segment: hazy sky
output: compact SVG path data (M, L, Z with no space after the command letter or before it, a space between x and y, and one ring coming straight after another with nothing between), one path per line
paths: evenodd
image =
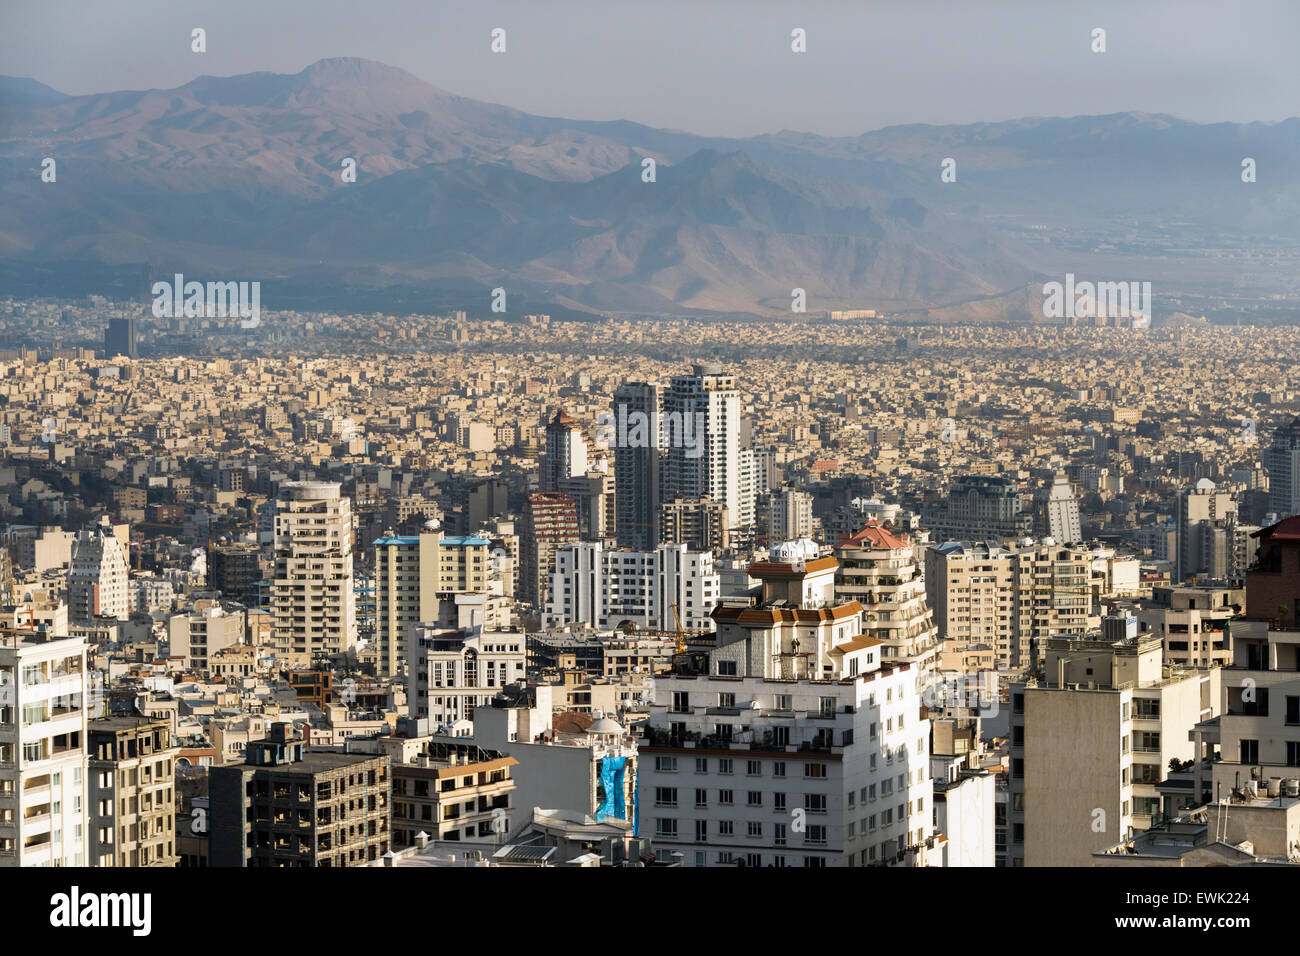
M443 89L539 114L589 119L626 119L704 134L737 136L788 129L846 136L892 124L994 121L1020 116L1097 114L1131 110L1169 113L1199 122L1276 120L1300 113L1300 75L1295 52L1300 33L1300 0L916 0L780 3L763 0L302 0L0 0L0 73L32 77L68 93L174 87L202 74L226 75L263 70L293 74L320 57L359 56L398 66ZM790 34L796 26L807 30L807 53L792 54ZM208 53L190 52L190 30L206 28ZM507 53L490 52L490 30L507 30ZM1092 28L1107 30L1107 53L1090 52Z

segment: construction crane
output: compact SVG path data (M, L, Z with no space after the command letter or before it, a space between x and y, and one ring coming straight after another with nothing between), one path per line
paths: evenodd
M675 656L681 656L687 653L686 643L688 635L711 634L712 632L707 629L685 629L682 623L676 602L670 604L676 624L676 641Z

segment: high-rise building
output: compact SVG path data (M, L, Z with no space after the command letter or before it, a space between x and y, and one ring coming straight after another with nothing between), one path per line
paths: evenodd
M1176 580L1180 583L1192 574L1223 577L1224 573L1214 573L1220 568L1227 569L1229 555L1234 545L1228 525L1235 524L1237 516L1236 501L1231 493L1216 490L1215 482L1203 478L1197 481L1194 487L1179 496L1177 521L1178 541ZM1211 546L1216 540L1219 544L1217 562L1215 548ZM1214 533L1216 526L1222 532L1216 537ZM1203 540L1209 535L1210 541Z
M1300 513L1300 416L1276 430L1272 444L1264 453L1264 463L1267 469L1269 482L1269 510L1280 518L1286 517Z
M79 533L74 546L68 580L69 619L74 622L86 622L101 615L125 620L130 614L129 569L121 542L106 526L102 525Z
M664 544L649 552L605 548L601 542L577 542L558 550L543 626L579 623L598 628L616 627L627 623L654 630L676 630L678 621L687 630L712 629L711 614L720 596L720 581L713 567L713 553L706 551L692 551L685 545Z
M574 501L567 495L556 492L538 492L528 497L519 525L520 557L520 572L516 589L518 598L522 601L540 607L546 603L551 574L555 566L555 554L561 548L580 539Z
M217 867L354 867L378 860L390 849L391 789L389 757L385 756L305 750L304 744L292 736L289 723L276 723L267 738L248 743L245 764L212 767L209 779L210 866Z
M643 551L654 548L659 542L659 515L662 450L661 405L663 389L661 385L637 382L624 384L615 391L612 418L616 496L615 538L619 546Z
M242 642L246 632L246 621L243 607L236 605L225 606L219 601L202 599L196 602L193 609L168 617L167 628L170 656L182 659L184 666L202 674L207 672L211 658L220 651Z
M1141 634L1150 633L1162 638L1164 663L1204 667L1230 665L1233 655L1229 635L1225 627L1227 621L1241 613L1244 603L1244 591L1241 587L1211 586L1175 586L1153 587L1151 599L1141 601L1135 612Z
M209 586L218 591L223 598L250 606L256 605L262 576L258 549L255 545L239 543L213 548L209 565Z
M88 853L87 727L91 701L86 642L83 638L57 638L40 631L9 630L0 632L0 867L94 865Z
M709 497L727 507L732 516L742 515L739 393L733 375L725 373L719 364L694 365L693 374L673 377L663 397L662 437L666 449L661 486L663 500Z
M916 666L918 680L922 681L939 667L940 645L937 628L927 601L924 568L919 565L910 536L888 530L874 519L856 533L836 543L835 554L839 563L835 591L836 602L857 601L863 608L862 634L880 641L881 660L886 662L909 661Z
M1062 544L1075 543L1083 540L1079 503L1070 483L1063 473L1058 472L1048 492L1044 505L1044 529L1049 537Z
M546 447L542 464L541 491L557 491L562 480L585 475L588 468L588 457L587 440L579 423L561 409L557 409L553 418L546 427Z
M677 499L662 503L659 514L659 537L663 543L682 544L693 550L707 550L719 554L731 548L731 526L729 510L721 503L705 497L696 499Z
M274 643L277 653L294 666L309 666L316 655L341 653L351 649L357 641L352 544L351 500L342 496L339 483L306 481L282 483L277 496L274 535L275 570L274 587Z
M117 357L138 358L138 344L137 321L135 317L124 317L110 318L105 333L105 357L110 360Z
M375 591L378 668L381 676L395 676L402 671L409 628L416 623L437 621L443 599L457 593L487 592L490 563L490 540L476 536L445 536L438 521L430 520L418 535L402 536L389 533L375 541Z
M1110 591L1114 582L1106 580L1106 564L1094 570L1094 552L1083 546L1028 541L1003 547L989 542L949 542L927 549L924 578L940 641L944 641L942 669L970 672L973 665L983 666L983 648L991 649L997 670L1020 670L1032 665L1033 644L1059 634L1077 634L1101 625L1094 606L1101 595Z
M759 519L760 528L764 529L769 543L776 543L813 537L814 527L811 494L791 488L784 488L768 492L760 497L762 512Z
M177 865L175 760L180 748L173 747L168 721L133 717L111 717L90 722L88 730L89 812L91 817L89 858L98 866L133 867L173 867Z
M913 664L880 660L880 642L861 634L862 608L855 600L839 604L833 595L838 562L833 558L809 558L800 547L778 547L771 560L751 566L750 573L761 581L762 593L752 605L724 604L714 612L718 635L703 672L658 675L641 748L640 819L659 856L681 853L687 866L832 866L921 865L936 860L929 755L930 722L923 714Z

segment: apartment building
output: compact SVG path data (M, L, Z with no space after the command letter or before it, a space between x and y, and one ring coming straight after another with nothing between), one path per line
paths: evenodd
M389 757L393 780L392 845L395 851L417 845L424 839L439 842L494 844L503 841L512 826L514 809L512 799L516 785L510 774L519 762L510 756L455 739L433 739L428 733L428 721L400 718L396 735L354 739L346 745L349 753L382 753Z
M169 722L130 717L114 717L91 721L88 728L88 788L90 823L89 857L98 866L133 867L173 867L179 863L175 836L176 814L175 769L179 748L172 746Z
M1215 483L1206 477L1196 482L1194 487L1181 494L1178 499L1177 529L1178 545L1175 573L1177 583L1184 581L1191 575L1198 574L1218 578L1227 578L1227 563L1232 551L1232 537L1231 526L1237 522L1237 503L1232 493L1218 490Z
M1230 665L1234 658L1226 623L1241 612L1245 602L1245 588L1224 586L1154 586L1151 598L1141 602L1135 611L1140 633L1157 635L1163 642L1163 654L1165 663L1202 667Z
M696 364L691 375L673 376L663 396L663 441L666 449L661 482L663 500L709 497L727 508L738 526L743 526L744 507L741 498L740 398L734 375L725 372L719 363Z
M92 707L85 641L79 638L57 638L40 631L0 631L0 867L92 865L87 830L89 820L86 741L88 714Z
M523 631L486 631L476 624L448 628L420 623L409 628L407 659L410 663L407 681L408 712L412 718L426 717L433 726L450 726L461 720L473 720L476 707L488 704L506 685L525 678L527 656Z
M211 658L220 651L240 644L244 638L246 626L244 610L238 605L224 605L219 601L203 599L196 602L192 611L172 615L167 622L169 656L183 660L185 666L203 674L208 672Z
M708 550L718 554L729 550L731 543L731 513L725 505L705 496L698 499L678 498L662 503L658 512L659 539L663 542L683 544L693 550L702 551Z
M1022 538L1033 534L1033 512L1025 507L1024 497L1018 484L1009 477L989 475L962 475L954 478L945 499L926 510L923 522L931 530L936 541Z
M628 382L615 390L611 425L614 431L614 464L616 485L614 533L619 547L650 551L660 542L659 518L662 441L660 409L663 389L661 385L641 382ZM631 425L639 425L645 432L633 440Z
M1171 761L1193 758L1192 729L1219 711L1220 671L1216 668L1189 668L1162 664L1162 642L1154 636L1138 634L1136 619L1125 614L1105 618L1102 632L1048 640L1044 665L1038 676L1012 685L1008 860L1012 866L1089 866L1092 853L1148 828L1161 817L1161 797L1157 788L1166 775Z
M548 597L550 578L555 566L555 555L563 547L580 539L574 500L563 493L539 492L528 497L519 526L520 570L516 586L517 597L522 601L540 607L544 605Z
M854 600L863 607L863 635L881 641L881 659L888 661L909 661L916 665L918 681L939 668L940 646L938 631L928 604L923 566L919 565L910 535L893 532L874 520L869 520L860 530L839 540L834 550L840 566L836 576L835 599L842 604Z
M274 724L270 737L249 744L245 764L213 767L209 772L210 865L216 867L333 867L356 866L380 859L390 849L391 791L389 757L307 750L301 741L291 737L291 724Z
M711 613L720 596L719 577L714 570L712 552L689 550L685 544L662 544L652 551L642 552L606 548L602 542L576 542L557 551L543 622L544 627L575 623L597 628L621 627L630 625L662 631L676 630L678 625L689 630L712 629Z
M81 531L74 544L68 579L69 619L75 622L87 622L99 617L126 619L130 612L130 600L128 587L129 569L122 544L109 527L102 525L95 528Z
M987 645L995 649L997 669L1016 671L1033 665L1033 646L1056 634L1079 633L1099 625L1100 618L1094 611L1095 593L1106 588L1104 583L1094 584L1092 552L1084 546L1053 544L1050 539L1038 542L1029 539L1004 546L989 542L948 542L926 550L925 585L940 639L944 642L943 669L959 669L966 648Z
M339 482L287 482L281 486L276 501L274 533L275 575L273 587L274 643L277 655L297 666L309 666L316 654L337 654L353 648L357 639L352 546L352 516L350 499L342 496Z
M1231 664L1223 669L1223 703L1221 715L1197 728L1193 736L1199 759L1194 769L1197 793L1206 781L1216 800L1250 783L1257 788L1267 788L1273 780L1300 777L1300 629L1300 614L1295 597L1300 596L1300 517L1292 516L1258 532L1259 561L1245 577L1245 607L1242 615L1224 625L1233 656Z
M754 564L749 572L761 581L762 593L749 605L725 604L716 609L717 645L703 656L702 666L657 677L642 745L642 826L662 859L680 853L687 866L818 866L921 865L937 860L928 759L929 721L923 717L913 664L881 660L881 641L862 635L862 607L855 600L837 604L834 595L837 561L830 557L807 560L777 548L770 561Z
M430 521L418 535L400 536L389 532L374 542L376 636L379 672L381 676L397 676L405 662L405 645L409 627L413 624L437 620L442 601L455 594L488 591L491 541L484 537L444 535L438 522Z

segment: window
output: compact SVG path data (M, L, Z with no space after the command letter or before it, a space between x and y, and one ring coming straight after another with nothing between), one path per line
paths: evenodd
M656 836L666 838L676 838L677 834L677 822L675 818L656 818Z
M786 775L786 766L784 761L775 761L772 766L774 777L784 778Z
M822 845L826 843L826 836L827 828L823 825L808 825L805 840L806 844Z
M827 799L825 794L810 794L805 794L805 810L814 813L826 813Z
M729 789L719 790L719 803L725 806L729 806L733 804L733 791Z
M1286 744L1286 760L1287 766L1300 767L1300 742L1288 741Z
M655 768L657 772L677 772L677 757L656 756L655 761Z
M774 823L773 839L774 845L781 846L786 844L786 825L783 823Z
M824 763L804 763L804 778L827 778L827 765Z
M695 789L695 806L698 808L707 807L707 790L703 789Z
M695 842L707 842L708 838L708 824L707 820L695 820Z
M672 697L672 711L676 713L690 713L689 694L685 692L673 692Z
M758 838L762 836L762 823L757 821L749 821L747 824L747 835L750 837Z
M733 760L730 758L721 758L719 761L719 774L733 774Z
M747 760L747 775L752 776L761 776L761 761L755 760Z
M1287 696L1285 699L1286 703L1285 720L1287 724L1300 724L1300 696Z
M727 820L718 821L718 830L720 836L733 836L733 821Z
M655 791L655 805L658 807L677 807L677 788L657 787Z
M777 812L785 812L786 808L786 793L773 793L774 801L774 810Z
M1244 764L1253 764L1258 763L1258 740L1252 739L1242 739L1240 742L1240 762Z
M735 708L735 693L720 693L718 696L719 700L718 705L721 708Z
M708 759L697 757L695 760L695 773L705 774L708 773Z
M737 661L720 660L718 663L718 668L717 672L719 676L737 676L738 672Z
M748 791L747 796L747 806L753 807L762 805L762 791Z
M778 711L793 711L792 695L782 694L777 694L775 697L775 705L774 709Z

